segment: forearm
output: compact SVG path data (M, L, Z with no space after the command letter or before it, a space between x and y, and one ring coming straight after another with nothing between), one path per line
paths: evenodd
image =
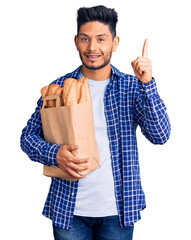
M155 80L154 79L148 84L144 84L140 82L139 83L139 89L140 93L138 98L136 102L135 111L136 112L135 117L137 121L141 128L142 133L153 143L156 144L164 144L168 139L170 135L170 132L171 128L168 115L166 111L166 108L163 101L160 98L157 91Z
M42 105L42 101L40 100L39 99L38 104L38 105L35 111L27 123L27 126L22 130L20 145L21 143L21 148L28 156L32 161L38 162L47 165L53 165L57 166L56 155L60 145L52 144L46 142L43 138L42 124L41 122L40 109Z

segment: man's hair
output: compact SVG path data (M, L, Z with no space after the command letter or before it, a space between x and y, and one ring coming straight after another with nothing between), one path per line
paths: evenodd
M79 8L77 12L77 33L78 35L81 25L82 25L88 22L94 21L98 21L109 26L110 31L113 37L113 39L116 35L116 25L118 21L118 16L117 12L113 9L105 7L106 6L98 5L100 6L89 7L91 8L82 7L84 8Z

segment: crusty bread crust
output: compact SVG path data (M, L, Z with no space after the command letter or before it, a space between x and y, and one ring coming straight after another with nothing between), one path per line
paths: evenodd
M60 99L60 103L59 106L65 106L72 105L85 102L90 102L91 100L90 88L89 87L88 78L84 77L82 77L82 78L78 80L74 78L68 78L64 80L63 89L60 85L56 84L52 84L48 86L46 86L41 89L41 95L43 100L44 100L46 96L57 95L58 95ZM56 107L56 100L48 100L46 106L47 107Z

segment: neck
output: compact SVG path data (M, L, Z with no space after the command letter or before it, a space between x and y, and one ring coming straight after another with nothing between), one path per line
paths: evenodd
M81 73L82 71L83 76L88 78L89 79L97 81L101 81L109 79L111 75L111 67L110 63L108 64L104 67L100 69L96 70L89 69L87 68L83 65L82 66Z

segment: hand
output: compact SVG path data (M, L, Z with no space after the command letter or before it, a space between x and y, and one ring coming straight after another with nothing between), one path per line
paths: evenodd
M142 57L139 57L131 63L135 74L136 76L141 82L146 83L150 82L152 79L152 65L151 60L148 59L148 40L146 39L144 43L142 53Z
M57 153L56 159L57 161L58 167L69 174L73 177L78 178L76 179L84 178L85 176L78 173L78 172L83 171L88 169L88 156L86 159L85 157L83 158L75 157L72 153L72 151L74 151L78 149L79 147L76 145L62 145L59 149Z

